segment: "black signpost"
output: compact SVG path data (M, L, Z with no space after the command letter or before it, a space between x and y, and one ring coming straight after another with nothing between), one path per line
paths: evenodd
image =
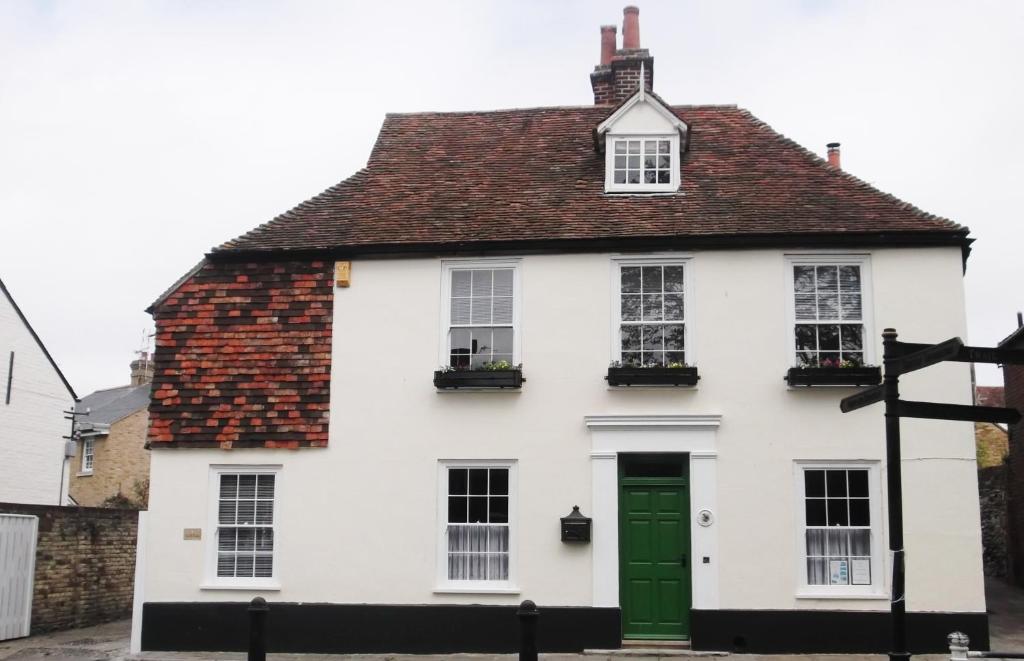
M905 567L903 536L900 417L908 417L950 420L1015 423L1021 419L1021 413L1014 409L906 401L899 398L899 376L945 361L1024 364L1024 351L964 346L959 337L937 344L898 343L895 329L886 329L883 333L883 384L863 390L842 400L840 410L847 413L881 401L885 403L889 538L893 564L891 590L892 650L889 654L890 661L906 661L910 656L907 647L905 602Z

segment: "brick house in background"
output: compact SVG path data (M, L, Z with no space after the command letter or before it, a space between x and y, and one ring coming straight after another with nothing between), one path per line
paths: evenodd
M90 507L107 506L146 508L148 498L150 452L147 443L150 398L153 364L148 353L144 353L131 364L131 381L129 385L97 391L86 396L76 405L76 411L89 413L78 419L76 453L72 461L73 475L70 486L70 495L78 505Z
M613 26L601 29L601 62L590 75L594 104L482 112L388 114L365 168L312 199L214 250L151 306L156 325L150 509L143 517L140 637L143 650L238 650L246 602L258 594L272 602L271 651L370 653L509 652L516 648L515 606L525 598L541 605L540 650L575 651L655 640L750 652L880 652L889 648L889 618L883 415L877 407L843 415L837 403L855 387L880 381L881 330L893 326L910 342L966 335L962 275L971 240L968 229L887 195L840 169L837 144L821 159L736 106L672 105L653 92L654 60L639 40L638 8L626 7L621 49ZM916 651L944 651L948 631L964 630L981 649L988 646L977 479L970 426L903 427L909 646ZM900 384L912 399L970 404L970 366L945 362ZM562 528L574 505L592 521L583 530Z
M1009 427L1009 451L1006 474L1008 505L1008 547L1010 579L1017 585L1024 587L1024 421ZM1024 411L1024 365L1004 365L1003 370L1006 405ZM1002 348L1024 350L1024 326L1018 313L1018 328L998 345Z
M1006 483L1008 446L1008 431L1004 425L985 422L974 422L975 431L982 530L983 555L986 576L1003 577L1007 575L1009 564L1007 553L1008 532L1007 527L1008 504ZM1003 386L975 386L975 404L980 406L1005 407L1004 390Z

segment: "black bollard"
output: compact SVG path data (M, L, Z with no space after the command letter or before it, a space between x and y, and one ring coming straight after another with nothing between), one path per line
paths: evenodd
M520 644L519 661L537 661L538 655L536 638L537 632L537 622L540 614L535 602L524 599L516 613L520 622Z
M249 632L248 661L266 661L266 633L265 624L269 607L266 601L261 597L254 597L248 606L249 620Z

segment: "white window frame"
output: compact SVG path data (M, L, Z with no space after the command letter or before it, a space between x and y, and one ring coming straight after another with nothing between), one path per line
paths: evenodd
M877 365L876 339L874 329L872 273L870 255L844 252L816 252L814 253L798 253L785 255L786 309L786 347L789 367L796 367L795 328L798 322L795 315L795 292L794 267L804 265L860 265L861 281L863 340L863 362L864 366Z
M618 134L608 133L605 139L605 174L605 192L627 193L676 192L680 186L680 136L678 132L668 133L661 131L648 133L638 132ZM671 181L667 184L654 184L642 183L634 184L614 182L614 173L615 141L620 140L671 140L669 155L671 159ZM643 155L641 146L641 159Z
M95 459L95 442L93 437L84 437L82 440L82 452L80 470L80 474L85 475L89 475L93 474Z
M684 270L684 335L686 363L691 366L697 365L693 326L694 295L693 260L692 255L676 253L657 253L642 255L616 255L611 258L610 279L610 358L611 362L621 361L621 342L620 338L621 312L621 268L632 266L682 266Z
M517 460L483 459L481 460L439 460L438 465L437 494L437 519L436 574L435 593L519 594L521 590L517 587L519 546L517 518L518 509L517 504L518 489ZM448 580L448 556L447 537L448 515L448 477L450 468L466 468L507 469L509 473L508 515L509 535L509 580L499 581Z
M207 502L208 512L207 525L203 535L205 539L205 556L203 580L199 589L210 590L229 590L276 591L281 589L280 580L281 543L283 526L280 521L282 485L280 464L268 465L256 465L252 464L228 465L210 465ZM218 539L219 522L218 517L220 482L220 476L226 474L232 475L251 474L275 474L275 489L273 505L273 519L274 543L272 573L271 577L248 578L242 577L217 577Z
M885 567L883 549L888 547L882 514L882 492L880 482L880 462L876 460L847 460L843 461L797 460L794 464L794 489L796 510L794 520L795 525L797 586L796 597L800 599L887 599L887 572ZM813 585L808 583L806 555L806 522L804 473L806 469L833 470L867 469L869 502L871 545L871 585Z
M449 338L451 327L451 282L452 272L456 270L489 269L511 269L513 273L513 319L512 323L513 335L513 366L522 364L522 297L521 258L502 258L463 259L442 259L439 342L439 365L446 368L450 363Z

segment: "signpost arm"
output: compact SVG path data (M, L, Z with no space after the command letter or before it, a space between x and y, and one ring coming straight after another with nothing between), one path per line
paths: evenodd
M888 517L889 527L889 545L892 555L891 603L892 650L889 654L890 661L906 661L911 656L907 650L906 629L905 579L903 537L902 494L899 401L899 368L896 330L890 328L883 331L884 395L887 462Z

